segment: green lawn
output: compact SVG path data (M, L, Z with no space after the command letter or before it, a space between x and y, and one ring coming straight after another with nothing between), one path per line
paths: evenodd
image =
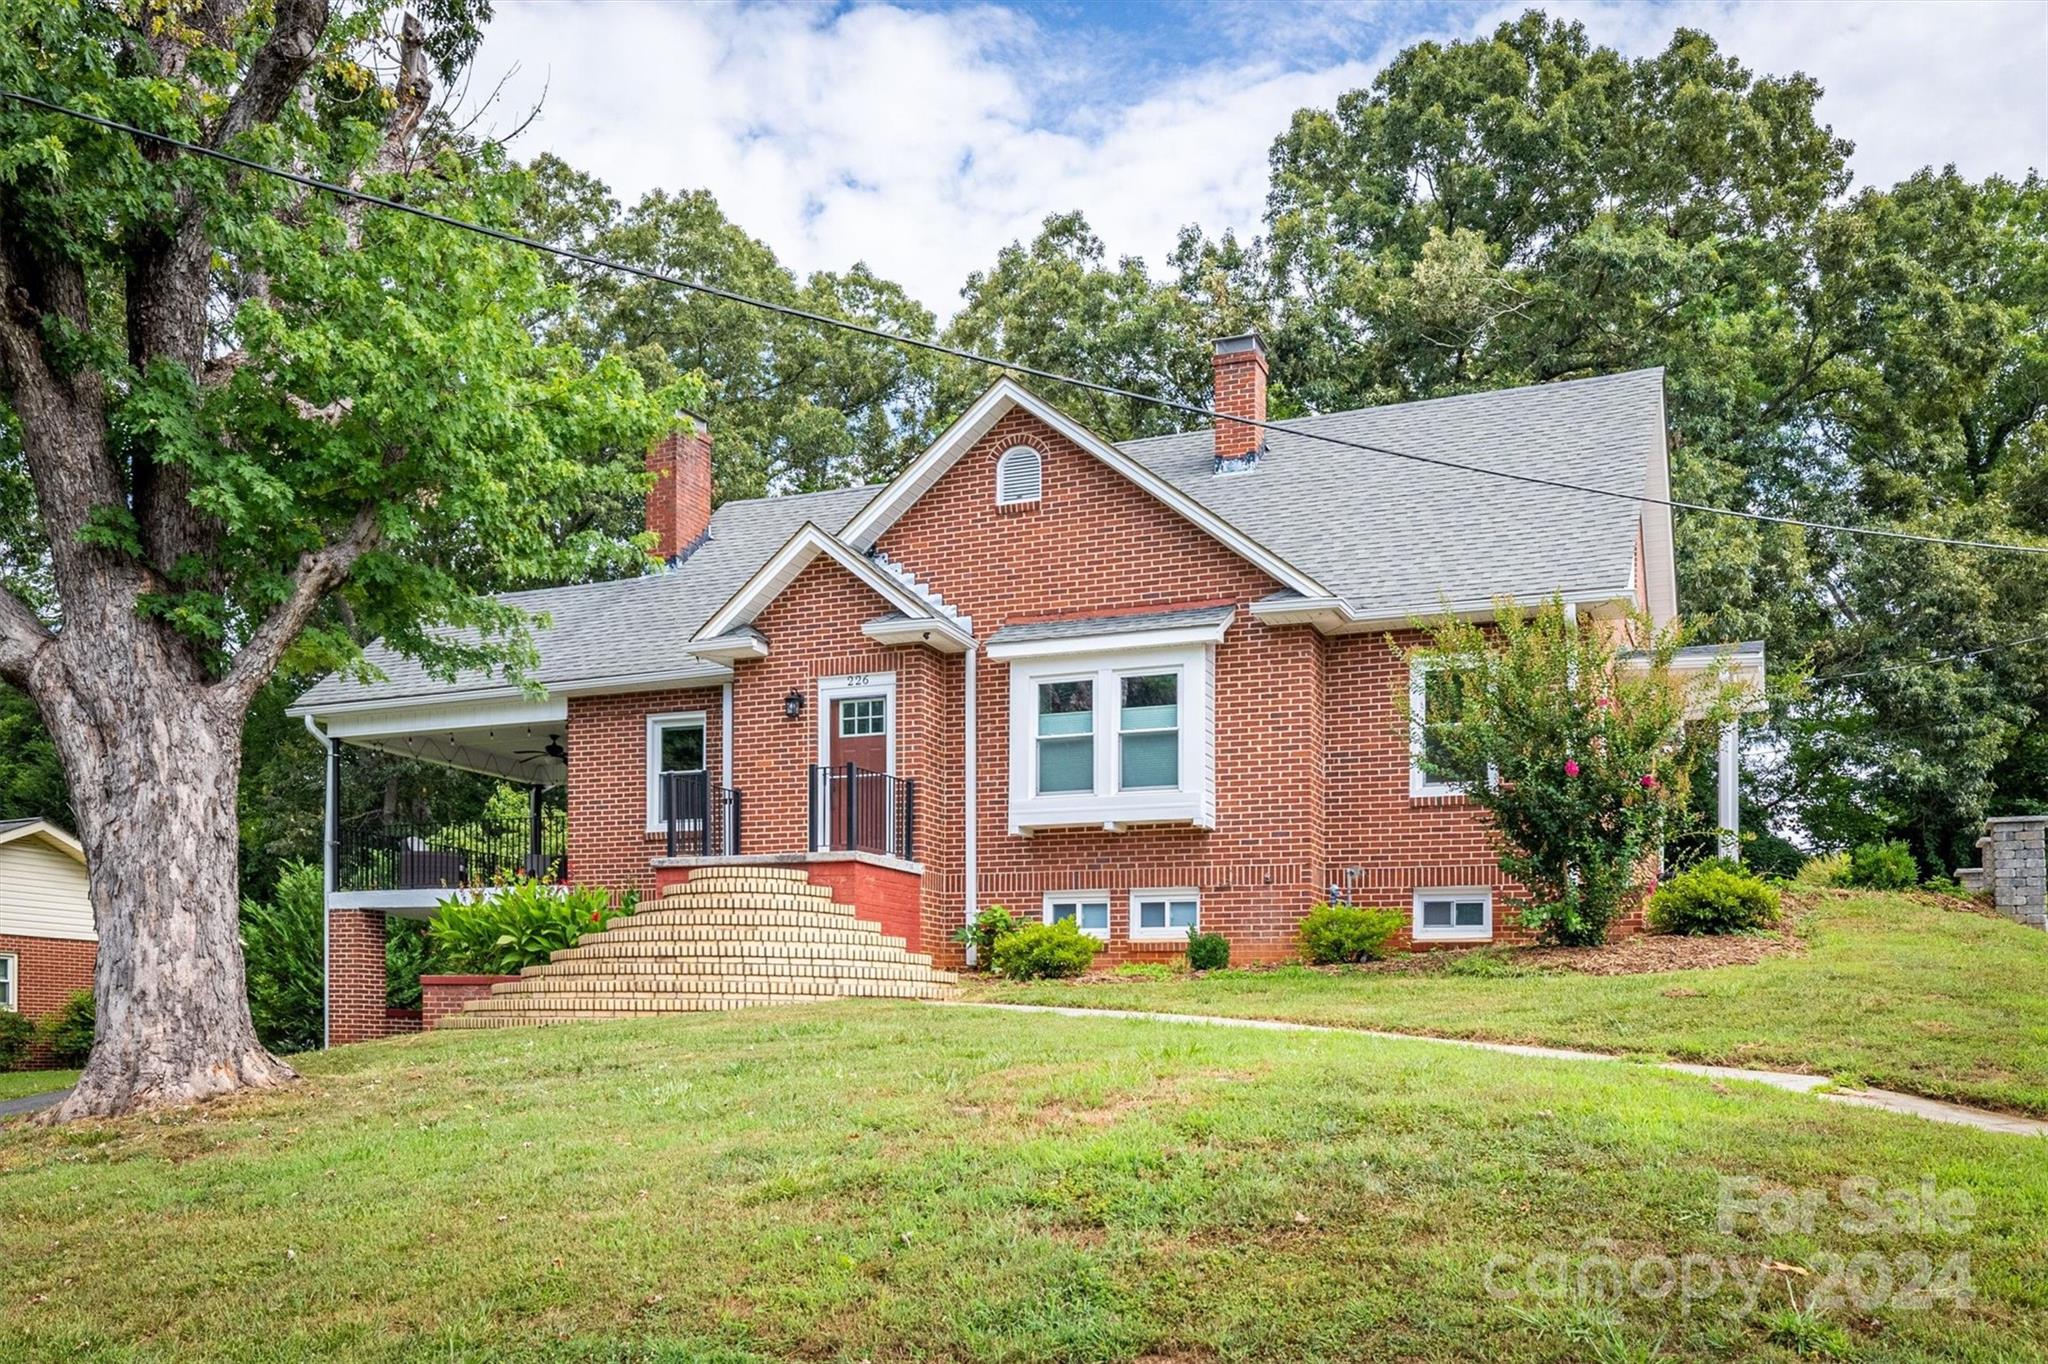
M0 1072L0 1102L67 1088L74 1084L79 1074L78 1070L39 1070Z
M287 1360L1225 1360L1795 1360L1793 1342L1860 1361L2040 1359L2048 1343L2048 1152L2038 1139L1991 1135L1759 1089L1625 1067L1559 1063L1364 1038L850 1002L796 1010L396 1040L307 1058L303 1086L150 1120L0 1133L0 1358ZM1814 1306L1815 1278L1785 1272L1859 1252L1887 1273L1966 1256L1972 1303L1897 1301L1864 1270L1865 1305ZM1690 1255L1700 1298L1558 1299L1550 1266L1606 1253L1643 1266L1652 1293ZM1950 1199L1948 1228L1852 1235L1840 1182L1854 1177ZM1778 1195L1814 1191L1812 1229L1715 1224L1723 1176ZM1709 1264L1757 1285L1754 1307L1728 1278L1710 1295Z
M990 1000L1260 1017L1503 1041L1552 1044L1663 1058L1804 1071L1935 1097L2048 1116L2048 933L1907 896L1820 893L1793 913L1806 950L1741 967L1613 977L1555 973L1492 977L1445 973L1291 969L1231 971L1158 980L1092 976L1079 981L1021 985L977 979L969 993Z

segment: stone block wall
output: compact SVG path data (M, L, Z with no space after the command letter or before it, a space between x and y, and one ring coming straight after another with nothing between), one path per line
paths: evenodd
M1987 819L1983 876L1997 908L2007 917L2036 928L2048 928L2048 816L2016 816Z

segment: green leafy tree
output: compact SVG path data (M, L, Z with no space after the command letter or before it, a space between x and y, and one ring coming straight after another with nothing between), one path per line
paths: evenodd
M273 896L263 900L244 898L240 906L240 934L245 962L250 1013L260 1040L274 1052L289 1053L315 1049L323 1044L325 1011L324 868L320 863L289 863L281 870Z
M560 332L592 356L621 355L656 385L686 374L702 381L703 409L713 435L714 490L717 500L848 486L887 477L935 434L934 405L939 359L932 354L817 326L664 284L571 263L557 268L576 285L572 303L559 320ZM602 183L544 155L534 162L536 190L525 211L529 230L548 240L687 279L906 335L929 338L937 331L934 316L906 292L858 263L844 272L818 272L799 282L768 246L731 222L708 191L654 192L623 213ZM636 529L640 510L637 503L619 509L626 529Z
M1487 813L1501 869L1528 888L1532 897L1520 910L1522 924L1567 946L1602 943L1612 919L1642 890L1651 857L1685 821L1690 777L1700 750L1738 710L1741 684L1713 676L1688 680L1670 670L1681 636L1641 619L1582 623L1555 599L1526 616L1510 600L1498 603L1497 622L1483 626L1450 617L1426 622L1427 642L1407 651L1429 678L1455 684L1429 687L1419 715L1411 706L1405 682L1398 699L1423 769L1437 780L1462 783L1467 799Z
M1216 334L1196 299L1175 286L1152 281L1142 260L1130 256L1108 265L1103 246L1079 212L1051 215L1029 246L1015 242L1001 250L992 269L970 275L961 293L965 304L948 325L944 339L953 346L1182 403L1207 405L1211 384L1210 343ZM1185 415L1148 403L1058 385L1046 395L1106 437L1124 439L1179 431L1189 424ZM963 365L948 370L940 408L956 412L981 391L988 379L979 369ZM1190 277L1202 279L1205 267L1214 287L1227 291L1228 268L1199 260L1200 244L1188 242Z
M494 667L517 679L533 657L525 616L475 589L637 562L639 546L602 534L559 536L556 507L641 486L640 455L681 395L651 395L632 368L535 338L535 328L558 306L531 255L402 215L375 212L11 102L0 110L0 399L14 460L0 497L33 489L33 512L0 528L0 679L34 699L64 768L89 866L99 934L99 1037L80 1083L55 1120L184 1101L293 1077L259 1042L249 1015L237 923L236 793L245 716L279 668L359 667L359 639L375 636L439 672ZM432 89L472 50L487 6L444 3L386 33L383 9L306 0L161 9L25 0L0 10L0 83L196 142L357 182L462 217L513 223L528 186L492 148L463 148L421 132Z

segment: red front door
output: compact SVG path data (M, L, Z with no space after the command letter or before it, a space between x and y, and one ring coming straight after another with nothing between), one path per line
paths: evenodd
M828 742L831 840L834 847L883 851L889 847L893 813L890 807L891 784L880 776L890 771L891 702L885 693L835 697L828 725ZM849 763L856 771L850 781L846 775Z

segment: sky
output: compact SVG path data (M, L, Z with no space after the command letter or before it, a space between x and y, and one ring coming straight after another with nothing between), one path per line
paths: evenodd
M766 242L792 270L843 269L858 260L902 284L943 319L957 308L962 282L1053 213L1081 209L1112 256L1140 255L1159 273L1182 225L1255 234L1265 201L1268 148L1294 111L1366 85L1393 54L1417 41L1483 35L1526 4L1304 3L1299 0L998 4L666 4L629 0L500 0L459 107L502 135L536 115L511 145L520 157L549 151L604 180L625 204L652 190L710 189L730 218ZM1548 3L1629 56L1660 51L1678 26L1703 29L1755 72L1805 72L1825 86L1819 117L1853 142L1856 185L1889 185L1923 165L1952 163L1971 178L2048 168L2048 9L2038 0L1780 0L1776 2Z

